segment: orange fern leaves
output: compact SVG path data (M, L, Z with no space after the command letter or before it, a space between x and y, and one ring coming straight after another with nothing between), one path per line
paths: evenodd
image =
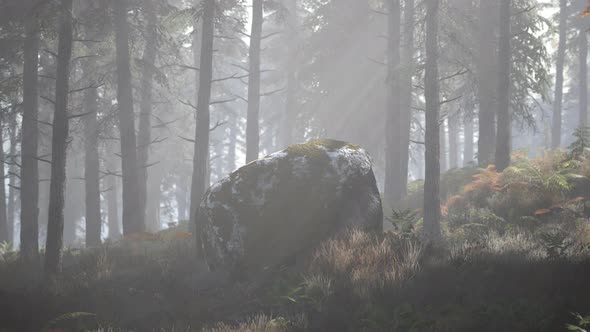
M551 213L553 211L550 209L539 209L534 212L534 215L538 217L547 215Z
M449 197L445 203L441 208L441 212L443 216L447 216L450 212L457 211L466 210L469 204L465 196L461 195L455 195L450 197Z
M588 200L586 199L588 198L584 197L579 196L581 197L576 197L571 199L566 202L569 203L576 203L584 201Z
M452 206L463 203L464 199L465 199L464 196L460 195L454 195L449 198L446 203L447 206Z
M581 14L582 17L589 16L590 14L590 0L588 0L588 4L589 4L586 8Z
M497 172L495 165L490 165L480 173L473 175L474 181L468 184L464 188L464 193L468 193L478 189L495 190L497 188L501 173Z

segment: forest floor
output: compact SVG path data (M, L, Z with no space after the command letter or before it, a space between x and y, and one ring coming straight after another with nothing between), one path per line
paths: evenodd
M0 264L0 331L329 331L565 331L568 322L581 328L585 321L573 313L590 313L590 252L587 245L560 240L551 242L525 233L488 234L476 240L450 241L435 247L426 247L410 235L390 232L380 236L352 231L324 243L317 250L304 270L288 267L268 272L255 280L237 280L213 287L216 276L205 273L194 260L193 249L187 240L158 243L151 241L130 241L87 250L70 250L65 253L65 267L61 278L47 291L41 291L40 268L22 265L13 254L5 253Z

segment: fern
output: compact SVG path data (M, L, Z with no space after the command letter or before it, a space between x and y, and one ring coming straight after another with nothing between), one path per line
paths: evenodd
M516 186L523 186L535 190L552 194L564 195L571 190L570 178L577 176L572 173L575 168L575 164L568 161L556 163L548 166L542 165L540 161L533 161L524 159L515 165L505 170L501 180L501 188L505 189Z
M587 332L586 327L590 326L590 316L583 316L578 313L571 314L575 317L577 322L574 324L566 324L566 328L570 331L585 332Z
M590 151L590 127L581 127L576 129L573 135L576 138L573 143L569 146L570 158L573 160L578 160L582 158L586 154Z
M563 232L545 232L540 235L540 239L547 253L550 258L559 258L565 256L566 252L573 244L567 233Z
M387 218L395 228L396 230L400 230L405 233L412 231L415 224L419 221L420 217L418 212L407 209L405 210L399 210L393 209L391 216Z

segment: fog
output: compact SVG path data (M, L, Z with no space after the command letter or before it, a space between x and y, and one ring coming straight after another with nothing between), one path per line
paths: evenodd
M588 2L581 0L149 0L0 0L0 161L0 243L4 243L0 255L12 255L47 287L47 280L60 280L72 266L84 264L72 255L124 247L128 241L159 241L169 233L185 247L178 248L212 273L226 257L254 255L263 261L276 248L277 255L299 241L308 253L336 233L328 226L299 234L300 230L335 219L346 227L371 224L376 217L380 228L405 240L414 236L427 252L430 243L452 243L459 232L472 242L464 225L486 228L485 242L495 235L503 239L532 220L545 227L543 216L579 203L568 216L553 214L551 222L575 217L576 228L588 222L587 152L588 144ZM305 316L312 330L342 330L325 318ZM328 273L329 259L317 253L310 269ZM131 329L147 327L125 317L121 326L112 321L107 327ZM135 249L153 259L163 252L141 243ZM345 253L359 236L330 244ZM346 325L351 330L394 330L391 324L374 328ZM198 270L195 284L217 278ZM182 327L198 321L173 315ZM272 322L272 305L265 302L262 311ZM283 295L299 305L310 304L295 295ZM41 318L29 319L31 331L40 327ZM193 326L228 320L208 318ZM394 280L407 278L400 266ZM406 255L415 243L399 246ZM171 328L160 320L151 328ZM255 266L246 257L237 265ZM68 310L90 311L94 309L68 306ZM403 258L386 256L400 265ZM9 286L0 277L0 290ZM219 242L231 233L229 244Z

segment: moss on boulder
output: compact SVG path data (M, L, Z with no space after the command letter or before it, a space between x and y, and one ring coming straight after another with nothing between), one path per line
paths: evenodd
M298 254L315 247L324 239L349 226L381 230L383 219L381 201L368 153L358 146L343 142L330 140L315 140L304 144L290 146L286 149L245 165L211 187L205 195L198 212L197 223L202 251L207 262L212 269L222 268L231 270L240 269L257 270L283 263Z

